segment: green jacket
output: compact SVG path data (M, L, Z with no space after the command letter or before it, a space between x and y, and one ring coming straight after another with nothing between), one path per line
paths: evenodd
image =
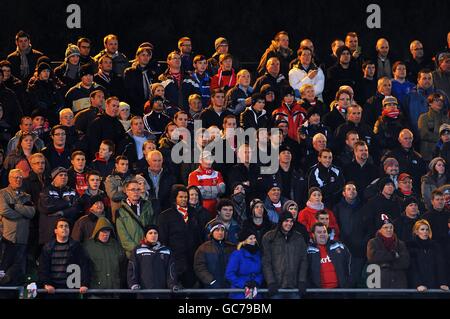
M418 121L418 125L420 136L420 148L421 154L425 160L430 161L433 157L432 155L436 145L440 138L439 131L440 126L445 123L449 125L450 121L447 116L446 111L437 112L429 108L429 111L420 115Z
M124 272L125 255L123 249L115 238L113 226L106 217L100 217L98 220L95 228L92 237L84 243L84 248L89 259L90 263L90 267L91 279L89 288L94 289L120 289L120 283L121 271ZM98 240L98 235L101 229L105 229L106 228L110 230L111 234L108 242L104 243Z
M132 208L128 205L126 201L121 201L121 206L118 211L118 215L116 221L116 227L119 239L122 246L125 251L129 259L133 250L140 242L144 236L144 232L143 227L155 223L155 218L151 203L151 202L142 199L140 203L141 207L141 212L139 217L133 212ZM136 220L136 219L140 221L140 225Z

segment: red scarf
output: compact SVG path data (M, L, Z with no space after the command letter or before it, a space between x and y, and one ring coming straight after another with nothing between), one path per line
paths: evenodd
M226 85L222 85L222 80L223 78L222 73L223 71L221 67L220 67L218 71L219 78L218 81L218 86L221 87L226 87L224 86L232 87L234 82L235 82L235 72L233 68L231 71L231 75L229 81L230 82Z
M386 249L391 252L393 251L396 245L396 243L397 239L395 234L391 237L390 238L384 237L379 231L377 234L381 239Z
M391 118L396 119L397 119L400 113L401 112L397 109L393 111L389 111L385 109L385 110L382 111L382 116Z
M177 73L171 73L171 75L177 82L179 88L181 84L181 72Z
M178 211L182 216L185 223L189 222L188 221L188 208L180 207L182 206L177 205L177 209Z

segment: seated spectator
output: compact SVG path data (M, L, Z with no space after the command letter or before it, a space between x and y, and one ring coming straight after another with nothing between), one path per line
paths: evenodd
M394 225L387 215L381 214L381 218L377 222L377 231L374 238L373 238L368 242L367 251L367 255L368 263L379 265L381 270L380 276L381 282L380 288L385 289L405 289L408 287L407 276L407 271L410 265L410 256L405 244L403 241L399 240L394 232Z
M445 291L449 291L448 282L446 275L444 255L441 248L432 238L432 232L430 224L425 220L421 219L415 223L413 229L413 240L407 243L407 247L409 251L411 259L409 273L409 286L416 289L420 292L426 291L429 289L440 289Z
M143 120L146 130L151 133L155 135L158 141L167 125L171 122L171 118L164 113L164 108L163 99L157 95L150 100L151 111L144 116Z
M118 50L119 48L118 39L117 35L112 34L108 34L103 38L104 49L95 56L94 60L98 63L100 59L103 55L109 55L113 60L113 71L118 77L122 78L125 70L129 66L129 62L127 58L123 53Z
M253 87L255 92L260 92L264 94L271 92L274 92L273 103L277 108L281 104L282 96L282 88L289 85L287 78L287 69L285 76L280 70L280 58L273 56L266 60L265 65L265 73L258 78L256 80ZM265 87L263 91L263 86L267 84L270 87ZM269 106L267 109L270 110ZM266 94L266 99L268 98Z
M420 152L424 160L429 161L432 159L432 155L437 142L439 141L440 136L439 132L440 128L443 124L450 124L450 120L447 114L448 110L443 109L444 103L444 96L438 93L430 94L427 99L429 105L429 109L427 113L423 113L419 116L418 123L418 127L420 135Z
M74 264L79 266L81 271L80 286L79 290L81 294L87 293L90 281L90 272L89 261L80 243L74 240L69 237L70 229L70 222L65 218L61 217L56 219L53 229L55 238L50 240L44 245L39 261L39 286L45 289L47 293L51 295L55 293L55 289L68 289L67 283L70 282L68 279L70 272L68 267ZM57 298L62 298L62 295L58 295Z
M99 172L94 170L90 170L86 175L87 184L87 188L83 194L80 198L80 204L82 208L82 213L87 214L91 207L91 199L96 196L99 196L102 200L105 210L105 217L111 220L111 209L110 200L104 190L100 189L101 184L102 180L102 177Z
M329 113L326 114L323 118L323 124L330 128L332 132L336 132L338 127L346 122L346 117L347 109L351 104L352 99L352 95L351 91L339 89L336 94L336 99L335 97L336 104Z
M113 59L107 55L103 55L98 61L98 72L94 74L94 81L100 85L105 88L106 96L117 96L121 99L125 99L125 90L122 78L116 75L113 71ZM81 64L90 64L96 66L95 62L92 60L93 63L83 63L80 55Z
M337 155L336 162L340 167L344 167L350 164L354 159L354 147L356 143L360 140L358 133L355 131L348 131L346 134L345 140L345 144L343 148L339 148L335 151Z
M446 165L446 161L440 157L436 157L430 162L428 166L429 170L426 175L423 176L421 180L421 192L426 209L429 210L431 207L431 194L433 190L439 188L447 183Z
M450 145L450 143L446 144L446 143L450 141L450 125L443 123L439 128L439 139L434 148L432 158L438 157L442 157L447 160L449 158L447 154L448 154L448 150ZM445 148L443 146L447 145Z
M243 112L245 108L250 107L252 103L252 99L251 96L253 92L253 89L250 85L251 76L248 70L244 69L237 72L237 84L226 93L225 106L226 104L227 109L237 116Z
M405 97L405 96L413 90L415 86L415 84L406 79L407 75L407 69L405 64L401 61L397 61L393 64L392 69L394 78L392 81L392 95L396 97L403 106Z
M230 288L245 288L250 290L250 299L257 299L257 294L254 288L261 287L263 280L261 253L259 245L256 239L256 233L249 231L242 231L239 235L239 244L234 252L230 255L225 273L225 278L230 282L231 286ZM233 293L228 296L232 299L246 299L247 292L245 293Z
M80 50L75 44L69 43L65 52L64 62L54 69L54 73L58 80L64 83L65 87L62 89L65 94L69 89L75 85L80 82L80 65L81 67L80 58Z
M87 173L86 162L86 158L85 154L81 151L74 151L71 156L71 161L72 165L68 170L68 186L76 190L77 194L81 197L88 188Z
M398 202L400 207L402 207L404 202L408 199L408 198L413 197L419 200L418 203L420 211L424 211L426 209L425 208L421 199L420 201L420 195L414 191L413 186L413 182L412 178L409 174L405 173L401 173L398 177L398 187L395 191L393 197L394 200Z
M219 88L223 90L226 93L233 87L236 85L236 78L235 71L233 67L233 58L231 54L227 53L219 56L219 64L220 66L217 73L211 79L210 90L213 91Z
M269 176L265 182L265 191L266 197L264 201L264 207L267 212L267 215L271 223L277 224L279 220L279 216L282 214L282 210L283 204L288 200L281 195L281 186L279 182L275 178L275 176Z
M155 225L149 225L145 227L143 238L132 253L128 265L128 287L133 290L140 289L167 289L178 290L177 284L178 280L176 275L173 251L166 246L162 245L159 240L159 228ZM164 295L148 294L139 294L137 298L144 299L155 299L164 298Z
M320 223L324 224L326 226L329 237L330 240L337 241L339 240L339 235L338 233L339 229L335 229L331 227L330 226L330 213L327 211L323 210L316 212L316 220Z
M370 127L373 128L378 118L382 115L383 107L382 103L385 97L391 96L392 89L392 85L391 80L387 77L383 77L377 80L377 90L376 94L367 99L367 100L363 106L363 116L362 121Z
M125 102L119 102L119 113L118 118L123 127L125 131L128 131L130 129L131 125L131 118L130 105Z
M444 246L447 244L449 227L448 226L448 221L450 217L450 214L446 207L446 204L444 194L440 189L435 189L431 194L431 203L432 207L421 217L428 221L434 234L434 240L438 242L440 245Z
M316 94L314 86L311 84L304 84L300 87L299 91L301 100L301 106L307 111L312 108L313 108L317 109L321 117L330 111L329 110L328 108L321 99L320 101L316 95Z
M308 231L304 225L298 221L298 217L300 210L299 206L295 201L291 200L288 200L284 203L283 208L283 213L287 212L291 213L293 218L294 218L294 224L293 229L302 235L306 244L308 244L310 240L309 232Z
M84 133L80 131L75 127L74 122L74 115L71 109L67 108L63 108L59 113L59 123L57 124L64 126L66 129L66 142L69 147L71 152L78 150L86 151L86 147L83 142L84 142Z
M375 65L372 60L368 60L362 63L363 78L361 84L361 89L360 96L358 97L362 105L372 96L376 95L377 89L377 81L375 77L376 70Z
M199 229L203 230L211 219L209 212L203 207L202 203L203 201L200 190L197 186L191 186L187 188L189 197L188 204L189 208L191 208L196 219L198 223Z
M32 127L33 127L33 123L31 117L27 116L25 116L20 119L20 122L19 126L20 130L15 134L15 136L10 139L7 146L6 155L8 155L16 149L21 135L25 133L32 134L34 143L36 146L37 151L38 151L42 150L45 146L43 141L34 133Z
M95 119L99 114L104 114L105 94L102 90L97 89L91 92L89 96L90 106L87 108L77 113L74 118L75 124L76 129L80 131L85 134L86 134L90 125Z
M137 180L130 180L123 186L126 194L126 200L121 200L121 205L117 212L116 225L118 235L121 245L129 259L135 247L138 245L144 234L144 230L145 226L155 223L156 217L153 212L150 201L141 200L139 186Z
M448 83L450 71L450 52L446 52L439 55L438 60L438 68L432 72L433 84L435 88L443 91L448 98L450 95L450 84Z
M346 288L350 286L350 264L351 256L347 247L342 243L334 240L329 237L327 226L320 222L314 224L311 231L313 235L313 241L308 247L308 259L310 271L309 272L309 286L316 288L330 289L339 288Z
M143 158L142 145L143 147L144 142L150 139L155 139L156 137L152 134L145 130L145 128L142 117L138 116L133 116L130 122L131 129L127 131L125 136L120 142L118 146L118 152L123 155L127 156L130 162L133 163Z
M229 243L238 244L238 235L241 229L241 227L236 221L233 217L234 211L233 203L229 199L223 198L218 201L216 210L218 215L208 223L205 228L206 234L210 234L210 229L218 222L224 226L226 231L225 238Z
M225 108L224 99L225 95L222 89L218 88L211 91L211 104L208 108L204 109L200 115L200 119L202 122L202 127L207 129L211 126L216 126L223 130L223 123L225 116L233 114Z

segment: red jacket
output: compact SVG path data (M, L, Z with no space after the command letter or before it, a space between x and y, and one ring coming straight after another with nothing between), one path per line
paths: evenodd
M232 69L231 74L232 75L222 75L222 70L223 69L219 68L218 73L211 78L210 89L212 91L217 88L224 88L225 92L232 88L236 85L236 77L234 69Z
M283 101L281 106L273 111L272 118L276 121L280 119L285 119L288 123L288 135L292 140L298 141L298 128L304 123L306 119L306 115L307 111L299 104L296 101L292 104L290 110L287 106Z
M318 211L314 209L309 207L305 207L298 215L298 221L306 227L311 237L312 237L312 235L311 230L313 225L318 222L315 216ZM335 241L339 240L339 235L340 233L339 226L335 217L332 211L327 208L324 208L324 211L328 212L329 216L329 229L334 229L335 233L334 241L335 239Z

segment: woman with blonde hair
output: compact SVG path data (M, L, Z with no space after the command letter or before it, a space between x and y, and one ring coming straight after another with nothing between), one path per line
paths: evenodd
M445 267L446 263L444 259L440 245L436 242L432 240L432 232L430 224L426 220L422 219L416 222L413 227L413 240L406 244L410 254L410 266L408 276L410 287L416 289L421 292L423 292L429 289L441 289L447 291L449 290Z

